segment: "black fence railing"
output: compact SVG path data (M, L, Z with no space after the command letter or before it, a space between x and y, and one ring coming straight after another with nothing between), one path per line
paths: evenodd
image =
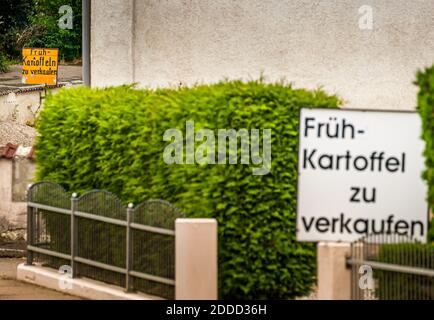
M359 300L371 299L376 300L434 300L434 244L423 244L405 236L396 234L378 234L365 237L351 244L351 255L346 262L352 269L352 299Z
M150 200L135 206L124 206L115 195L106 191L93 190L78 197L75 193L70 197L60 185L49 182L40 182L31 186L28 191L28 229L27 264L37 262L47 267L65 271L65 265L71 269L71 278L84 277L124 287L128 291L138 291L170 299L174 299L175 273L175 220L183 216L178 209L166 201L158 200Z

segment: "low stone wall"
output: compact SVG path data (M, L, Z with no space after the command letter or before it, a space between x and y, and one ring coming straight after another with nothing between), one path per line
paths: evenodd
M12 121L24 125L33 123L36 114L39 110L41 99L41 91L34 91L30 92L17 94L12 92L6 95L0 96L0 121Z

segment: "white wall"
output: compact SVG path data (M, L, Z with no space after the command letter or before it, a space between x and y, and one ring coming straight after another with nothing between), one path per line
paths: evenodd
M13 201L13 193L14 187L19 187L15 184L22 184L26 185L31 182L35 168L35 163L30 160L23 159L16 165L14 171L13 160L0 158L0 232L10 229L19 228L25 228L27 217L27 209L26 202L19 202ZM15 188L15 192L24 192L24 190L18 190ZM22 198L24 194L19 197Z
M163 86L217 81L223 78L257 78L261 72L271 81L284 77L298 87L315 88L322 85L328 92L339 94L346 102L345 107L388 109L414 109L416 102L416 88L413 84L416 70L434 63L434 2L427 0L355 0L341 1L321 0L176 0L165 1L155 0L92 0L92 41L91 50L92 86L103 86L137 82L142 86ZM374 26L373 30L360 30L359 25L360 14L358 10L363 5L372 5Z
M91 0L91 84L94 86L106 86L124 84L133 82L133 43L132 39L133 31L133 0Z

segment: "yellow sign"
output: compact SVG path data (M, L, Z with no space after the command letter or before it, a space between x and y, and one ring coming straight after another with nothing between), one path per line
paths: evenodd
M58 68L58 49L40 48L23 48L22 53L23 57L22 80L23 84L38 84L55 85L57 84Z

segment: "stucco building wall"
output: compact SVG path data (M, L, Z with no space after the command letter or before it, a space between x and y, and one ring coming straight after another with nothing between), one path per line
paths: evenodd
M316 88L321 86L330 93L336 93L345 100L345 107L358 108L413 110L416 104L416 87L412 84L417 70L434 63L434 2L425 0L385 0L381 1L365 0L337 1L301 0L175 0L171 1L149 0L92 0L91 77L93 86L103 86L137 82L142 86L175 86L181 84L190 85L198 82L209 83L225 78L257 78L262 72L268 81L285 78L297 87ZM373 29L361 29L360 24L369 12L360 7L368 5L372 9Z

